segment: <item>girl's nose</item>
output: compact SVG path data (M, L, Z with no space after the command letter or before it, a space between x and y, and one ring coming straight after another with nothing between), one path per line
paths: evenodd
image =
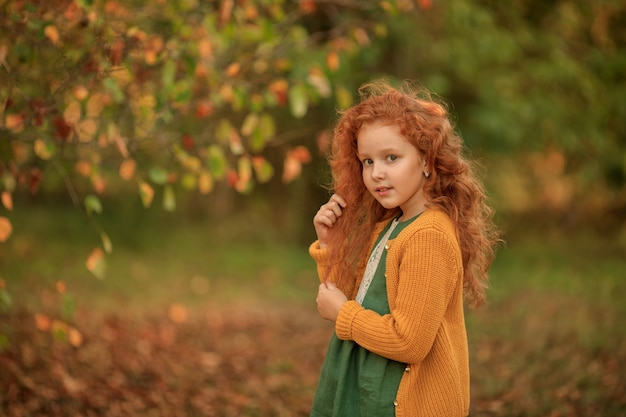
M383 179L385 175L384 171L384 167L383 167L379 164L374 164L372 168L372 178L377 179Z

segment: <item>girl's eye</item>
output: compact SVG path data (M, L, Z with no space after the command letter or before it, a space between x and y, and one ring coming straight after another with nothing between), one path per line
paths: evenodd
M363 159L362 164L365 166L371 165L374 162L371 159L367 158L365 159Z
M395 155L391 155L387 156L387 162L392 162L396 160L397 160L398 157Z

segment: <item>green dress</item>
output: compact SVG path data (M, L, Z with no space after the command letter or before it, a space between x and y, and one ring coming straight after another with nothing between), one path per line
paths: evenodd
M395 413L394 402L401 378L407 365L380 356L365 349L353 341L340 340L333 334L326 354L312 408L311 417L393 417ZM385 272L386 249L382 254L373 279L362 303L363 308L375 311L382 315L390 313L386 289ZM403 222L399 222L389 238L394 239L414 218ZM377 243L392 224L391 220L377 239Z

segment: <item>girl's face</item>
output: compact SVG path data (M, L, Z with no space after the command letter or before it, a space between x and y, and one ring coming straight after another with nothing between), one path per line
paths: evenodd
M398 126L392 125L370 124L362 126L357 135L357 153L362 165L362 174L364 183L367 189L382 206L388 209L400 207L403 213L400 219L402 221L410 219L424 210L426 201L423 191L423 186L426 179L424 175L426 163L419 151L401 134Z

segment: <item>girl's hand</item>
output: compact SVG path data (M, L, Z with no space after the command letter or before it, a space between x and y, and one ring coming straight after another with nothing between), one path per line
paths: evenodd
M342 306L347 300L347 298L342 291L337 288L332 282L328 281L319 285L317 300L317 306L321 317L330 321L335 322Z
M314 217L313 222L319 242L321 248L326 247L330 231L342 213L347 204L345 200L340 196L334 193L326 204L322 205Z

